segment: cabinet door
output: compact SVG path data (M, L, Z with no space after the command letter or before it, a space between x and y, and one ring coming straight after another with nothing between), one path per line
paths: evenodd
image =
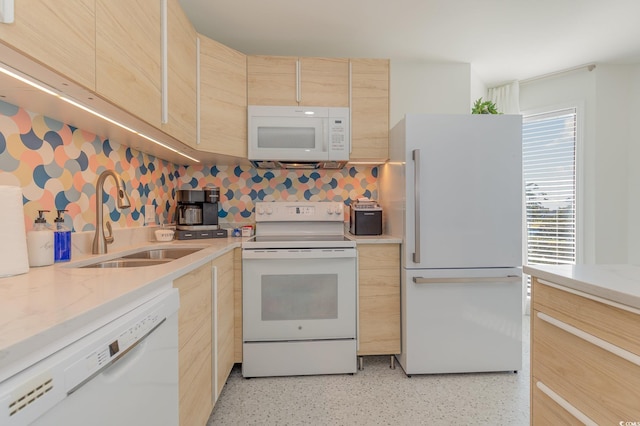
M14 24L0 24L0 41L12 47L26 56L30 57L89 89L93 90L95 86L95 5L93 0L67 0L62 6L59 2L40 0L21 0L15 2Z
M199 34L200 42L200 120L201 132L199 144L193 147L199 150L243 158L247 158L247 68L246 55L236 51Z
M175 280L173 285L180 290L180 308L178 316L179 326L179 409L180 425L204 425L213 409L212 356L212 271L211 264L207 264Z
M299 59L300 63L299 67L300 105L311 106L344 107L349 107L349 59L304 57Z
M376 161L385 161L388 157L389 127L389 61L385 59L351 59L351 107L352 151L350 155L351 160Z
M263 105L286 106L296 105L296 84L297 76L296 72L297 64L297 57L271 56L258 56L247 56L247 75L248 105Z
M213 261L213 266L216 275L215 282L216 299L215 318L216 335L215 350L216 355L215 388L215 399L217 400L229 374L234 364L234 255L232 250Z
M265 105L288 106L295 105L341 107L349 107L349 67L347 59L305 57L304 58L277 56L249 56L247 59L248 105Z
M168 105L168 122L161 125L163 130L177 139L191 145L195 144L196 138L197 113L196 108L197 64L197 34L192 24L186 16L177 0L168 0L167 25Z
M97 93L125 110L159 129L161 118L161 4L160 0L145 1L137 0L96 0L96 89Z
M363 244L358 246L359 278L359 329L358 340L359 346L358 355L371 355L396 354L400 353L400 285L399 244Z

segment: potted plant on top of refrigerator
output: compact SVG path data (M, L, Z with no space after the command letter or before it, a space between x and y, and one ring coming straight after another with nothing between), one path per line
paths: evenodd
M489 100L483 102L482 97L476 100L472 108L471 113L474 114L501 114L497 109L496 104Z

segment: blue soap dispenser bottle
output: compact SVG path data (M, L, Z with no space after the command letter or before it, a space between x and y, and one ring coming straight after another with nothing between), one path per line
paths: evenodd
M68 210L60 209L57 212L57 218L53 220L55 224L54 235L54 262L63 262L70 261L71 257L71 230L65 226L63 214Z

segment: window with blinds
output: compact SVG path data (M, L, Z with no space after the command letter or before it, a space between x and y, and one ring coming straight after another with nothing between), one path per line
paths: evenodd
M577 114L575 108L572 108L537 114L523 116L523 170L526 202L527 264L574 264L576 260L576 147L577 143L576 124Z

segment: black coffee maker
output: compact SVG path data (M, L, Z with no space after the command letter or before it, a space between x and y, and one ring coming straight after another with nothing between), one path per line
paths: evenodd
M176 195L177 203L175 217L177 239L180 240L227 237L227 231L219 228L218 219L218 210L219 188L215 187L205 187L207 188L196 190L177 190Z

